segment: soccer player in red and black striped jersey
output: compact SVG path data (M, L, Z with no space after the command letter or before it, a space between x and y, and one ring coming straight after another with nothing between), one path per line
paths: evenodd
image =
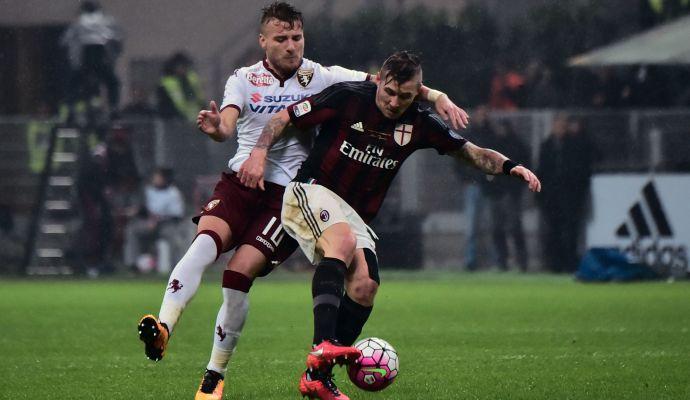
M318 94L292 105L272 118L265 127L251 155L239 170L240 181L250 188L257 187L262 179L267 150L280 138L289 123L303 129L320 126L313 148L294 180L286 189L283 200L282 219L286 231L297 240L305 254L316 266L312 286L314 322L314 346L307 358L307 369L300 382L300 391L305 395L325 399L347 399L343 393L319 387L319 378L330 373L332 360L343 361L358 354L352 346L369 315L379 282L373 232L367 225L377 214L394 177L406 158L419 149L430 148L463 160L488 174L508 174L524 180L532 191L540 191L540 180L529 170L494 150L478 147L448 128L440 118L426 110L414 101L422 84L422 68L417 57L406 52L396 52L384 62L376 82L345 82L333 85Z

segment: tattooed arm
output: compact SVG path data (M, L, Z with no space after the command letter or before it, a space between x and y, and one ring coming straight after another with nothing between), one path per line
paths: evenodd
M459 158L469 163L486 174L496 175L502 173L502 165L508 158L500 153L490 149L480 147L475 145L468 141L461 149L452 154L454 157Z
M269 122L265 125L259 138L254 148L255 150L260 149L265 149L267 152L271 147L282 135L286 126L290 123L290 118L287 110L282 110L269 120Z
M290 122L290 118L287 110L282 110L269 120L269 121L264 127L261 134L248 159L243 163L238 172L238 176L242 184L253 189L257 187L264 191L264 170L267 154L272 145L281 138L286 127Z
M469 163L478 169L487 174L495 175L503 173L503 165L509 158L494 150L480 147L475 145L468 141L461 149L450 154L457 158L459 158ZM510 175L520 178L527 182L530 190L538 193L541 189L541 183L533 172L521 165L516 165L509 170Z

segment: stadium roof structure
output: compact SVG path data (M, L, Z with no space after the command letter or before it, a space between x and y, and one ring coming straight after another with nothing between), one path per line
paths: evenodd
M572 67L606 66L623 65L690 65L690 16L686 16L660 26L629 37L614 43L568 59L568 65Z

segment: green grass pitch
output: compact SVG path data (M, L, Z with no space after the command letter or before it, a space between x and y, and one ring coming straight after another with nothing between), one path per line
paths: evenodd
M686 282L592 285L581 284L562 276L500 274L384 273L376 307L362 336L380 336L395 346L401 358L401 372L396 382L381 393L366 393L352 386L343 369L336 372L337 383L353 399L690 399L690 284ZM136 322L143 312L157 312L165 281L0 281L0 399L192 399L208 359L216 314L221 298L218 281L207 278L180 321L165 359L157 364L146 360L136 334ZM310 275L279 275L254 284L248 323L227 375L225 399L299 399L296 387L311 336Z

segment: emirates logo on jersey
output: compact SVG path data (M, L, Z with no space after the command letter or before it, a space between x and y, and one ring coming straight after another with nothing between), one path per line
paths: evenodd
M275 82L275 78L271 75L266 73L259 74L251 72L247 74L248 81L253 85L259 87L271 86Z
M297 72L297 79L301 86L305 87L306 88L308 86L312 79L314 74L314 69L309 68L311 69L299 69Z
M384 156L384 148L382 147L370 145L364 150L359 149L352 144L344 140L339 150L341 153L349 158L361 163L375 167L388 170L393 170L398 166L399 161L394 159L388 158Z

